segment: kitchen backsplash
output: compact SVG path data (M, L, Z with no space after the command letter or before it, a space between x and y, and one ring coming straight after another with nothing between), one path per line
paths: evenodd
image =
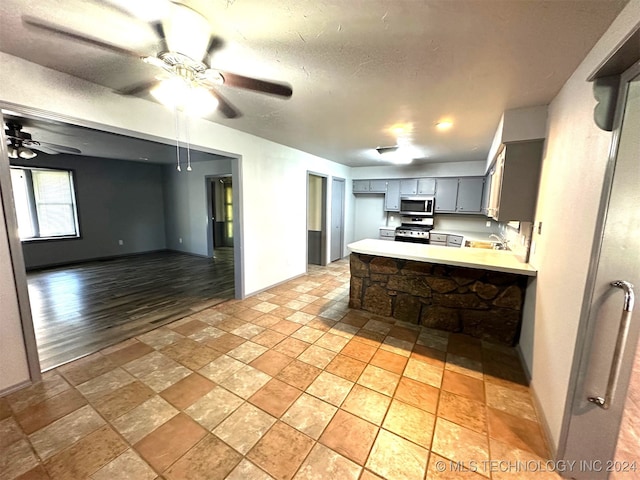
M434 217L434 227L436 230L456 232L473 232L486 233L487 236L493 233L498 233L498 223L483 216L477 215L466 215L444 214L440 215L436 214ZM397 213L388 212L387 215L387 221L386 226L393 227L398 227L401 223L401 216ZM487 227L487 222L491 225Z
M474 232L482 233L488 235L498 232L498 223L484 216L478 215L462 215L449 214L445 215L434 215L434 228L437 230L447 231Z
M525 262L528 262L529 253L532 234L533 223L529 222L519 222L519 226L512 223L501 223L497 223L499 234L505 238L508 242L509 249L512 251Z

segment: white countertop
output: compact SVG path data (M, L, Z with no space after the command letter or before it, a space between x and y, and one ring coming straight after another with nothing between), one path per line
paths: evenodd
M513 252L487 249L467 248L456 248L404 242L392 242L374 239L365 239L347 245L350 251L362 254L411 260L473 268L479 268L488 270L532 276L536 276L536 270L527 263L522 262Z

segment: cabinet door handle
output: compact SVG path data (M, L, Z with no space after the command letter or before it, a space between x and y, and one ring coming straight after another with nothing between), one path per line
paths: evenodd
M613 400L619 378L620 369L622 365L623 355L628 335L634 303L634 286L630 282L619 280L610 283L610 286L623 289L625 293L621 318L611 366L605 396L592 396L588 397L588 401L593 403L604 409L608 409Z

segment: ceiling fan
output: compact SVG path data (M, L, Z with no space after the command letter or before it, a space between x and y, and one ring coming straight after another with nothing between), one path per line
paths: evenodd
M169 39L165 32L165 25L162 20L152 20L149 24L158 40L157 49L154 55L148 56L81 34L33 17L23 16L23 24L64 36L70 39L118 53L138 58L151 65L161 68L165 76L128 87L117 92L124 95L136 95L149 91L163 103L168 104L178 95L186 96L185 91L198 93L194 98L196 104L207 100L217 101L217 108L226 118L236 118L242 115L240 111L221 95L216 87L223 85L286 98L292 97L292 88L288 83L264 80L213 69L210 62L212 55L224 46L224 41L219 37L212 34L207 20L199 13L187 6L176 2L169 2L173 12L166 20L170 23L176 16L186 20L184 30ZM192 30L204 31L205 35L195 35L200 38L194 48L183 48L179 38L193 36ZM200 58L186 52L186 50L204 53ZM169 87L170 91L168 96L162 93L162 87Z
M15 159L20 158L29 160L37 155L33 150L37 150L51 155L63 153L81 154L80 150L72 147L68 147L51 143L32 140L32 135L22 130L23 126L14 121L6 122L5 134L7 138L8 152L9 158Z

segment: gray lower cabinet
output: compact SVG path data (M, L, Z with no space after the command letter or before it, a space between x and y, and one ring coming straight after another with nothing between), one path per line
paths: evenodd
M400 208L400 180L388 180L385 195L385 211L398 212Z
M482 213L482 205L484 185L484 178L480 177L476 178L460 178L458 184L458 189L456 205L456 213Z
M385 240L391 240L391 241L395 240L395 228L388 227L390 228L384 227L386 228L380 228L379 233L380 231L380 239Z
M418 179L417 186L417 191L418 195L434 195L436 188L436 178L422 178Z
M429 237L429 242L431 245L442 246L447 246L447 234L443 234L431 233Z
M456 210L456 203L458 191L458 178L444 178L442 179L438 179L436 187L435 198L435 211L438 213L443 213L448 212L453 214Z
M447 246L452 247L461 247L462 245L463 236L459 235L447 235Z

